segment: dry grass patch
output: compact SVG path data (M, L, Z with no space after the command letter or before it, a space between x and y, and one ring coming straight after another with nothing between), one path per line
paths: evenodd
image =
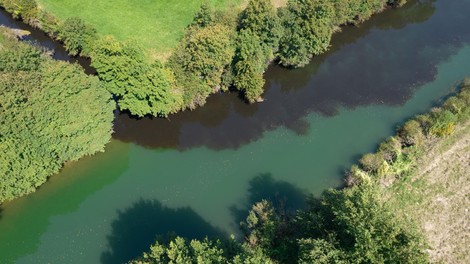
M443 140L437 140L428 146L425 156L418 161L418 167L415 173L404 181L397 181L389 188L384 189L384 196L397 214L409 221L416 221L421 227L424 232L430 247L428 251L431 261L435 263L470 263L470 255L467 250L470 246L470 135L470 122L458 129L455 134Z

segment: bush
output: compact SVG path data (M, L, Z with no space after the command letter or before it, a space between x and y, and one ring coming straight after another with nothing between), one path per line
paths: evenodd
M398 135L399 135L403 143L404 144L408 146L415 145L419 145L423 142L424 138L423 130L422 129L421 125L418 121L414 120L410 120L405 123L398 131Z
M431 113L431 118L433 122L433 123L429 129L429 133L433 135L435 135L439 137L444 137L450 135L454 132L455 126L456 120L457 122L457 117L451 112L447 110L439 110L439 111Z
M250 30L241 30L238 37L234 68L234 84L237 89L245 93L245 96L248 101L252 103L258 101L263 91L263 87L265 82L263 78L263 74L268 62L270 59L270 48L265 44L260 41L259 37Z
M95 41L97 37L96 31L92 26L88 25L81 19L77 17L72 17L65 20L63 24L59 27L58 32L58 39L64 42L65 47L69 54L73 56L78 55L86 56L90 54L91 50L91 44Z
M61 25L61 21L51 13L47 11L41 10L40 9L39 20L39 28L45 32L50 36L55 39L59 38L58 37L57 35L60 29Z
M148 115L164 117L179 110L182 104L182 96L180 92L174 89L174 76L170 69L165 68L159 63L150 64L146 62L143 52L136 44L131 42L125 43L119 43L111 37L106 37L97 42L92 55L92 65L97 71L101 80L105 82L108 90L117 97L116 99L121 110L127 110L133 115L141 117Z
M383 142L379 145L378 152L381 153L381 154L385 161L386 161L390 164L394 162L401 153L401 144L400 140L395 137L389 137Z
M445 101L447 102L443 104L442 108L451 112L456 115L460 115L467 106L464 100L461 99L455 96L454 96Z
M204 104L206 97L212 92L220 91L223 76L227 70L233 58L234 54L233 32L229 27L219 24L214 24L203 28L197 27L190 28L187 33L181 44L172 55L169 61L169 66L174 71L178 86L184 87L184 104L189 107ZM186 86L189 84L196 84L192 86Z
M324 52L328 49L333 31L332 22L335 14L333 6L330 1L322 0L317 1L303 0L297 1L289 1L287 8L282 17L285 33L280 43L279 54L281 64L285 66L300 67L308 63L313 55L318 55Z
M37 70L42 60L41 55L41 51L31 46L21 46L21 48L16 48L17 42L10 41L2 43L4 47L0 46L0 71L5 72L32 71ZM0 27L0 35L4 34L5 29ZM13 36L10 37L13 38Z
M311 202L308 209L298 214L298 222L302 225L298 228L303 231L301 242L305 241L310 242L301 244L300 256L307 256L310 261L312 256L320 257L326 263L371 263L427 263L427 257L423 243L423 238L416 226L400 222L398 218L391 213L390 209L380 202L379 193L374 184L363 184L341 190L329 190L322 195L320 202Z
M279 44L279 40L282 34L282 29L281 22L277 14L277 12L270 0L251 0L245 10L241 13L239 25L240 29L249 30L255 35L258 36L260 41L269 47L276 49Z
M35 0L0 0L0 4L5 8L5 10L13 15L13 17L18 19L20 18L27 23L31 24L35 24L33 23L38 17L38 8L37 4Z
M363 155L359 162L362 168L363 169L368 172L377 172L384 160L380 153L369 153L364 155Z
M53 60L44 56L37 50L23 43L19 43L13 38L0 38L0 95L0 153L0 203L32 192L46 181L47 177L58 171L65 161L76 160L86 155L91 155L99 151L103 151L105 145L111 138L114 104L111 100L111 96L102 86L97 78L85 75L79 66Z

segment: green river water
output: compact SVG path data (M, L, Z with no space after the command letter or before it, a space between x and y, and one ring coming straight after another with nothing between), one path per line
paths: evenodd
M0 263L121 263L135 257L149 246L156 236L171 231L189 238L234 234L239 237L238 224L252 203L266 197L292 210L302 207L304 197L309 193L317 195L327 188L341 186L345 170L358 160L361 154L372 151L380 141L393 134L396 126L415 114L426 111L455 90L455 83L470 74L470 1L465 0L413 1L400 10L388 10L357 28L347 28L335 35L330 52L314 59L308 67L294 71L273 67L267 73L267 90L264 104L246 105L233 93L212 96L204 108L176 115L167 120L136 120L117 114L114 138L103 153L68 164L35 193L3 205L0 212Z

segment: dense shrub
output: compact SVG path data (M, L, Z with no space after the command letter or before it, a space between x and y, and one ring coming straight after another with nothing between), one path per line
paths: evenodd
M423 142L424 138L424 134L421 125L418 121L414 120L409 120L411 121L407 121L398 131L398 134L405 145L419 145Z
M279 51L280 63L285 66L300 67L306 65L310 60L313 55L317 55L323 53L328 49L333 31L332 22L335 15L334 6L330 1L324 0L292 0L288 2L287 10L283 14L283 24L285 31L283 38L281 39Z
M389 163L393 163L401 153L401 142L395 137L390 137L380 144L378 148L378 152L380 152L385 161Z
M185 106L191 108L195 106L204 104L207 97L211 92L215 92L221 89L222 78L229 66L234 56L234 33L226 26L220 24L216 24L205 27L191 27L188 31L180 46L175 51L169 61L169 65L175 73L176 81L180 86L185 88L184 101ZM182 85L195 84L191 87ZM188 81L188 76L193 79Z
M114 94L121 110L127 110L133 115L141 117L147 115L160 116L164 117L179 110L182 104L181 94L174 89L174 80L173 73L159 63L150 64L146 61L142 51L138 47L135 43L120 43L110 37L104 37L96 45L92 54L92 65L97 71L100 79L105 82L108 90Z
M0 5L4 7L6 11L12 14L14 18L20 18L27 23L34 24L34 20L38 18L39 11L38 6L35 0L0 0Z
M305 263L309 263L317 257L324 263L427 263L427 257L422 237L415 226L400 222L397 217L393 216L389 208L380 202L378 189L372 184L361 184L361 185L339 190L330 190L323 194L320 202L310 202L310 208L298 214L298 221L301 226L301 230L307 230L302 236L300 254Z
M383 162L383 160L382 156L377 153L370 153L363 155L359 162L360 163L363 170L370 172L376 172L379 168Z
M91 155L98 151L103 151L105 145L111 138L114 105L111 101L111 96L101 85L97 78L85 75L79 66L56 61L46 57L33 48L8 37L1 37L0 54L0 153L0 203L32 192L46 181L47 177L58 171L65 161L78 159L85 155Z
M431 135L435 135L441 137L447 136L453 133L454 131L457 118L453 113L447 110L440 109L436 111L431 113L432 124L429 128L429 132Z
M58 30L58 39L63 41L66 49L70 54L74 56L79 54L83 56L89 55L92 49L92 44L97 38L96 30L81 19L77 17L72 17L65 20Z
M244 30L246 29L240 31L237 40L237 46L234 64L234 86L239 90L245 93L246 99L250 102L254 102L258 100L263 92L264 81L263 76L264 71L270 59L270 49L267 45L260 41L259 37L250 30Z
M255 35L259 37L259 41L264 44L271 48L276 49L279 44L279 40L282 35L282 31L283 31L280 19L277 14L277 12L270 0L251 0L245 9L240 16L239 28L242 30L249 30Z
M200 10L197 12L195 16L191 25L194 26L201 27L205 27L211 25L214 20L214 11L211 5L208 4L208 2L204 2L201 6Z

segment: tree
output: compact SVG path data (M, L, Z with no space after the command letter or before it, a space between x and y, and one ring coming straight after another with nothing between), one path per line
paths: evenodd
M199 11L196 14L191 25L193 26L202 27L206 27L210 25L213 22L214 18L213 16L214 12L211 5L207 2L204 2L201 6Z
M172 55L169 62L169 67L173 70L178 86L184 88L184 102L185 106L193 107L204 104L207 97L211 92L215 92L220 90L223 76L227 70L233 58L234 54L233 31L225 25L215 24L203 28L197 27L190 28L182 42Z
M323 53L328 49L333 31L332 22L335 15L333 4L329 1L325 0L292 0L288 2L287 10L283 14L283 24L285 29L285 33L280 43L279 55L281 64L285 66L300 67L308 63L312 55L317 55Z
M81 19L77 17L72 17L65 20L59 28L58 33L58 39L63 41L66 49L73 56L81 54L82 55L89 55L91 51L91 46L97 37L96 31L92 26L88 25Z
M277 14L277 12L270 0L250 0L245 10L241 13L240 22L240 29L250 30L254 35L258 36L260 41L269 47L276 50L279 44L279 40L282 34L282 29L281 22Z
M252 33L251 30L246 30L242 29L239 33L235 58L234 63L234 84L237 89L245 93L246 99L250 102L256 102L260 97L263 92L264 81L263 76L264 71L267 64L270 59L270 50L268 46L260 41L258 36Z
M158 62L151 64L147 63L142 51L132 42L124 43L118 42L111 37L105 37L97 43L92 56L92 65L97 71L100 79L105 82L108 90L116 96L118 104L121 110L127 110L133 115L141 117L148 115L165 117L170 114L175 112L181 108L182 100L181 92L173 88L174 78L173 74L170 69L165 68Z
M0 2L3 7L10 13L12 14L14 18L20 18L27 23L31 23L33 20L37 19L38 13L39 11L38 6L35 0L1 0Z
M372 184L365 183L341 190L331 190L324 193L320 202L310 202L310 208L300 213L297 220L302 226L302 230L306 230L301 241L301 256L308 259L313 255L328 260L334 260L338 262L359 263L427 263L427 257L424 251L423 237L419 233L416 226L399 222L398 218L394 217L386 206L379 201L377 188Z
M0 105L0 172L0 203L32 192L46 181L47 177L58 171L64 162L78 159L86 155L90 155L103 150L105 145L111 139L114 104L111 100L111 96L102 86L96 77L85 75L79 66L53 60L47 57L34 48L23 43L19 43L12 37L0 37Z

